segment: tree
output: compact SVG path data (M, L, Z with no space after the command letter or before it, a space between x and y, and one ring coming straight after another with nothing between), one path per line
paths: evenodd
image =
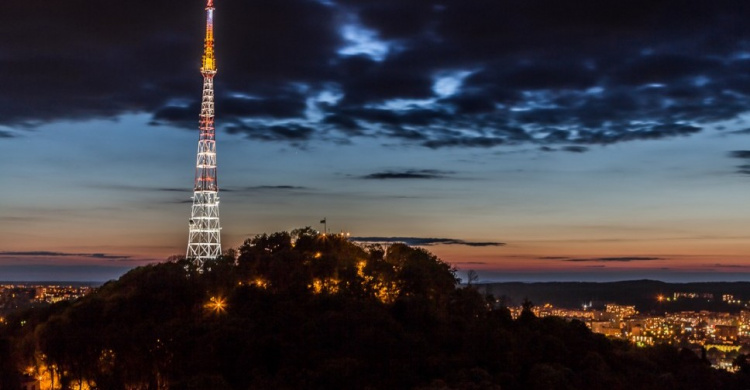
M533 313L532 309L534 305L528 298L525 298L522 304L522 309L521 313L519 317L519 321L523 323L528 323L536 319L536 315Z
M22 365L33 364L33 357L42 357L59 372L65 372L61 379L68 384L91 379L102 389L269 388L378 388L531 389L535 388L652 389L662 385L683 389L702 388L745 389L748 375L742 372L748 361L736 359L740 374L713 371L689 351L679 352L672 347L636 348L592 333L581 321L568 322L556 317L535 318L532 303L526 298L520 320L514 321L509 310L472 288L458 288L455 269L424 249L394 243L385 254L381 247L362 248L339 236L325 236L306 228L250 238L240 247L238 264L229 256L218 259L208 271L186 270L184 259L136 268L117 280L104 285L95 293L73 303L57 304L13 315L0 330L0 375L0 390L7 390L8 355ZM310 286L314 279L336 280L336 288L316 293ZM221 313L206 310L205 305L214 296L221 296L227 305ZM1 342L5 337L11 344L10 350Z
M741 373L745 375L750 375L750 356L744 354L740 354L733 360L732 365Z
M438 301L446 297L453 291L458 283L454 268L422 248L413 248L403 244L395 244L390 247L386 257L386 261L396 266L397 276L401 283L401 296L420 295Z
M11 345L9 340L4 338L0 338L0 390L12 390L19 389L20 387L19 375L13 361L11 354Z

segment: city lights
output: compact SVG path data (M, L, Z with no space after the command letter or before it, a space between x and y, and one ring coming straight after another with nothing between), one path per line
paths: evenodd
M225 299L222 297L211 297L209 301L205 306L206 308L215 313L220 314L225 312L227 307Z
M583 310L561 308L548 304L532 307L532 311L538 318L552 316L584 322L595 333L599 333L611 338L626 340L639 347L645 347L660 344L665 344L683 348L687 347L699 354L701 348L711 352L709 359L714 367L732 371L732 361L747 342L747 337L750 333L750 309L743 309L737 314L706 311L682 311L671 313L653 314L639 313L632 305L605 304L605 310L596 310L587 304ZM513 318L518 318L523 310L521 306L509 307ZM656 299L660 302L671 302L669 298L659 294ZM690 293L695 298L706 294Z

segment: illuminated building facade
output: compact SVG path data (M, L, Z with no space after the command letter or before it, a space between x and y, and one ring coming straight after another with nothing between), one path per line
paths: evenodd
M203 77L203 88L199 127L199 136L195 176L195 181L191 217L189 223L189 237L186 257L195 261L200 270L205 261L215 259L221 255L218 187L217 178L215 132L214 117L214 93L213 80L217 71L214 50L213 23L213 15L214 11L213 0L207 0L206 10L207 14L206 33L202 60L201 73Z

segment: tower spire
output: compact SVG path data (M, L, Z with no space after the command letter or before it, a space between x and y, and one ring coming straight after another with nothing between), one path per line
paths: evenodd
M214 50L213 23L213 0L207 0L206 13L207 13L206 32L201 69L201 73L203 77L203 88L199 127L199 135L191 218L189 222L189 238L186 257L190 259L194 259L200 270L205 261L215 259L221 255L218 187L216 167L216 152L214 114L214 93L213 80L217 71Z
M206 8L207 14L206 32L204 44L204 53L202 59L202 63L201 72L205 75L206 72L216 72L216 67L214 53L213 15L214 8L213 5L213 0L207 0L207 4Z

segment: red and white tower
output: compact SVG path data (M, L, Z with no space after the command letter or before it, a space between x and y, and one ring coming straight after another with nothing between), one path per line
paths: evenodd
M189 222L189 238L186 257L194 260L200 269L205 261L215 259L221 255L218 187L217 178L215 132L214 117L214 95L213 80L217 71L214 53L213 20L214 5L212 0L207 0L206 10L207 14L206 32L201 71L203 78L203 90L199 126L199 136L195 177L195 182L191 218Z

